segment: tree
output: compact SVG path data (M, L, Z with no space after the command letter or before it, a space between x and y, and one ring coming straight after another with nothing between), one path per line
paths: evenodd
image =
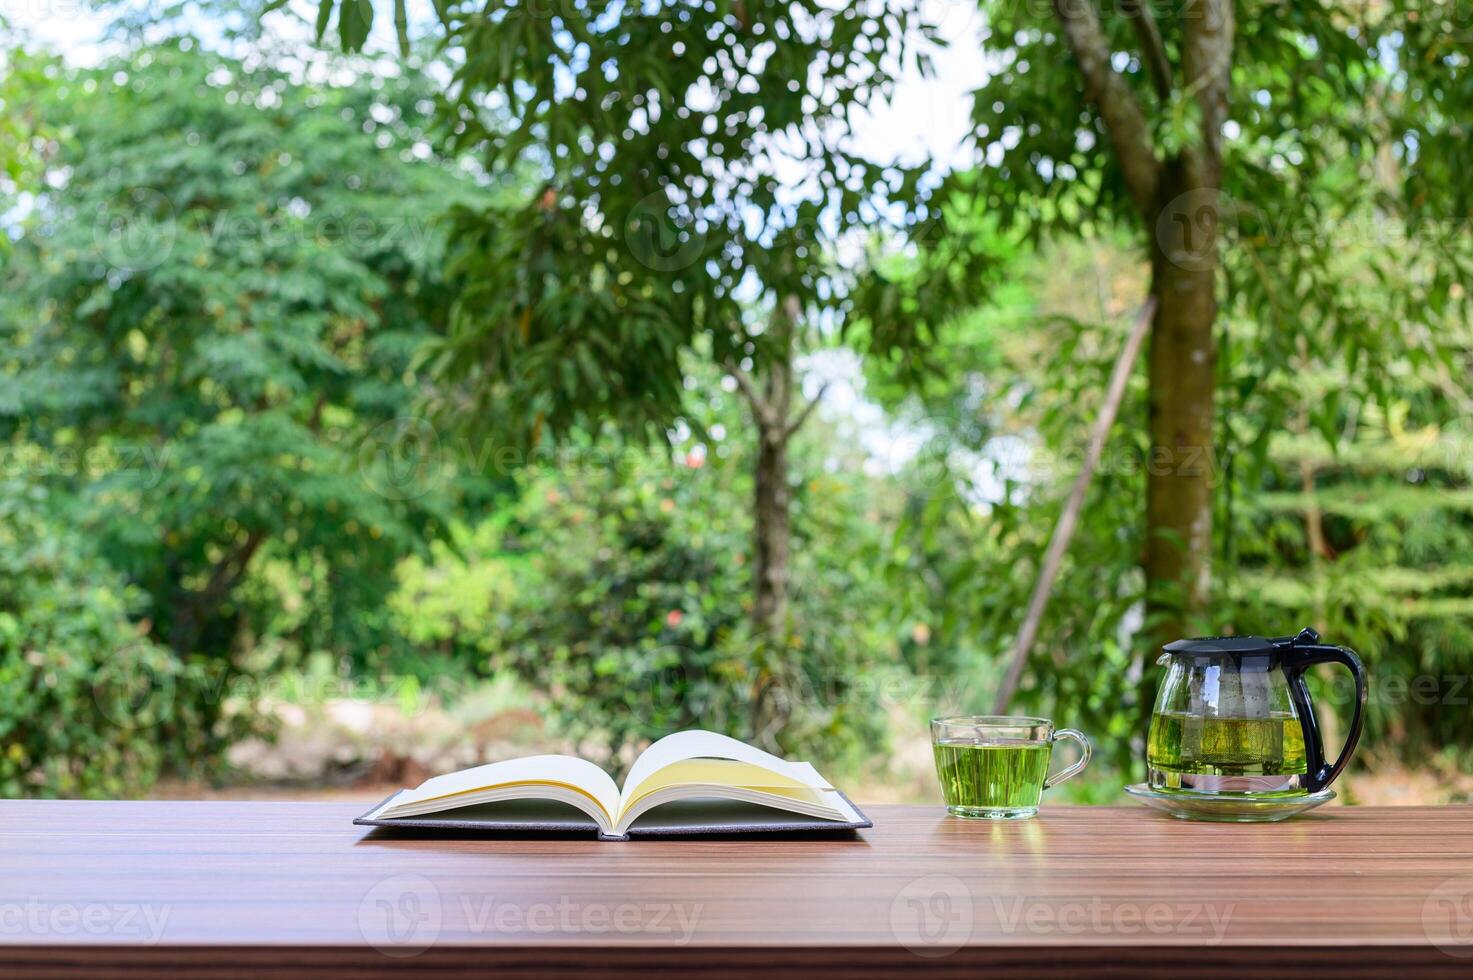
M46 514L46 489L28 480L0 479L0 699L0 790L8 796L115 796L146 788L165 767L188 768L208 742L208 725L192 703L172 695L195 682L194 669L145 636L130 618L144 598L77 533Z
M1338 449L1331 452L1318 435L1284 431L1271 441L1263 492L1241 501L1233 545L1240 571L1225 582L1224 605L1246 619L1254 609L1272 609L1280 621L1312 624L1339 643L1354 647L1370 667L1374 694L1366 714L1367 737L1410 766L1455 762L1467 769L1473 721L1466 709L1466 681L1473 666L1473 603L1468 592L1473 573L1465 559L1473 537L1468 491L1470 474L1465 409L1413 374L1389 412L1376 403L1361 402ZM1345 721L1353 693L1343 676L1336 675L1322 693ZM1338 366L1321 366L1307 379L1311 394L1348 382Z
M936 354L945 371L918 388L901 387L873 371L866 391L885 404L903 430L915 433L916 451L896 476L907 494L903 518L894 536L889 601L927 625L926 657L916 668L949 712L992 711L1005 674L995 666L1014 641L1044 554L1086 447L1080 433L1089 432L1148 276L1123 235L1082 241L1065 238L1020 250L988 302L949 329ZM1155 685L1152 668L1132 667L1143 577L1138 514L1146 480L1139 459L1147 443L1144 377L1135 378L1094 479L1035 644L1031 682L1015 693L1010 711L1050 717L1066 716L1092 735L1101 771L1128 772L1148 720L1150 700L1141 703L1138 687Z
M1296 362L1300 345L1312 356L1341 356L1358 366L1373 387L1381 367L1371 358L1384 325L1341 291L1328 229L1346 219L1405 220L1432 195L1434 211L1459 199L1451 187L1433 187L1459 141L1448 139L1466 84L1466 65L1412 16L1419 4L1395 5L1389 10L1194 0L1169 8L1131 1L1100 11L1093 0L1055 0L1051 10L1028 4L985 3L987 49L999 65L974 99L980 166L957 191L977 199L1007 227L1074 233L1113 227L1132 229L1150 268L1156 306L1148 359L1149 447L1142 563L1147 576L1148 631L1158 642L1199 630L1208 611L1215 486L1238 435L1216 414L1219 345L1231 339L1219 313L1226 295L1232 309L1282 326L1252 337L1265 372ZM1447 302L1451 278L1424 253L1425 278L1398 268L1396 255L1381 253L1373 257L1391 303L1404 317L1425 323ZM1333 397L1312 412L1317 427L1328 432L1338 407ZM1422 101L1418 113L1406 105L1413 90ZM1431 336L1421 346L1432 357L1439 346ZM1388 159L1404 171L1388 182Z
M456 152L482 152L490 172L526 168L542 187L517 211L461 209L454 216L455 271L460 288L451 336L436 361L445 403L457 417L485 420L524 448L604 424L657 437L684 415L688 359L707 359L723 367L746 399L754 432L752 623L761 642L752 667L759 711L790 631L791 444L823 392L805 398L796 366L802 352L845 330L859 308L886 312L864 336L872 356L904 359L923 345L945 312L892 290L878 275L858 288L839 251L863 246L888 224L899 234L924 215L918 170L858 156L847 144L849 116L884 96L913 54L907 47L923 29L909 3L879 0L836 8L820 2L667 2L627 6L579 0L554 11L530 3L446 4L437 9L455 73L444 110ZM318 34L336 17L369 16L370 5L322 0ZM774 725L754 719L757 737Z
M381 598L393 589L395 564L443 530L442 499L449 488L405 483L381 450L397 445L412 401L411 360L422 341L444 326L449 301L437 275L440 239L431 222L437 208L474 189L426 151L426 95L406 81L368 81L349 87L295 85L282 71L202 52L186 37L68 77L45 112L69 136L47 162L53 188L26 218L0 301L0 431L13 458L32 461L51 483L57 517L96 539L99 553L146 592L145 622L180 659L203 655L229 675L259 637L272 587L262 568L302 589L295 636L300 646L366 659L391 642Z
M1152 464L1147 486L1144 566L1161 622L1159 635L1184 633L1183 617L1201 610L1206 597L1212 506L1208 457L1213 445L1218 260L1215 228L1202 228L1197 212L1215 208L1222 181L1223 143L1231 75L1235 17L1232 0L1194 0L1182 6L1168 50L1151 4L1128 3L1106 25L1090 0L1056 0L1050 25L1033 5L988 5L988 41L1000 43L1005 66L977 95L979 133L1001 152L999 166L984 168L984 194L991 203L1025 209L1060 196L1058 220L1085 223L1102 219L1126 222L1144 231L1152 272L1150 291L1156 300L1149 355ZM1134 27L1140 55L1121 71L1121 29ZM990 199L1011 175L1026 187L997 202ZM1177 124L1175 146L1159 147L1163 121ZM1055 68L1066 51L1075 73ZM1097 195L1092 208L1082 207L1089 193ZM1018 83L1021 91L1007 91L1007 79ZM1059 119L1078 120L1076 125L1058 126Z
M1307 625L1362 654L1373 679L1365 736L1383 751L1357 756L1356 769L1468 767L1470 715L1463 710L1473 616L1465 556L1469 531L1467 408L1468 321L1457 305L1423 314L1427 327L1459 355L1453 367L1426 354L1422 332L1399 317L1408 289L1382 275L1389 265L1423 276L1442 242L1406 236L1376 217L1384 233L1359 243L1327 227L1322 238L1337 243L1325 276L1336 288L1303 294L1303 323L1289 341L1325 353L1264 362L1284 322L1243 302L1226 305L1222 406L1229 453L1220 465L1214 557L1220 568L1204 630L1219 633L1280 633ZM919 392L869 385L931 440L918 454L926 473L908 480L908 518L894 538L895 586L888 602L913 601L932 628L930 648L954 659L927 664L942 691L962 677L980 680L961 710L988 709L987 656L1009 644L1069 483L1128 317L1149 275L1126 234L1055 242L1021 256L992 302L950 333L938 356L948 372ZM1142 578L1137 507L1145 488L1145 375L1141 372L1095 481L1040 636L1031 682L1015 698L1013 711L1072 718L1096 738L1096 759L1132 782L1160 670L1142 661L1137 635ZM1326 341L1326 310L1358 309L1375 341L1375 371ZM1311 679L1328 739L1344 732L1355 690L1342 672Z
M54 134L40 115L37 105L51 86L55 65L47 56L28 53L5 19L0 15L0 193L7 195L32 192L42 171L41 149ZM10 240L8 235L0 234L0 258L8 252Z
M408 632L495 677L514 673L546 697L539 709L584 755L616 769L628 764L639 746L670 731L696 726L741 736L750 726L750 623L741 606L748 590L749 530L745 506L751 497L753 447L743 432L743 397L720 387L720 369L707 366L705 384L689 406L706 434L684 431L673 445L644 446L583 436L517 473L518 495L425 567L412 560L405 591L395 598ZM780 668L784 726L775 739L783 752L843 766L865 760L885 746L897 692L909 691L893 592L882 571L893 524L888 481L868 478L854 464L836 468L835 431L821 417L808 425L793 445L794 579L790 600L798 630Z

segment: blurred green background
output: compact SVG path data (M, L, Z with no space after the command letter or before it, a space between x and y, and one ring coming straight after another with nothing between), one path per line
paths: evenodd
M376 793L447 768L541 750L576 751L619 770L647 741L683 727L712 727L815 762L859 799L935 800L926 719L989 708L1114 362L1153 276L1114 164L1034 181L985 152L935 185L908 171L895 193L932 194L931 224L902 249L852 190L853 216L798 215L770 238L741 228L757 190L722 231L704 214L659 230L653 257L629 229L611 237L559 169L598 128L519 130L516 105L486 101L468 116L429 44L356 55L270 32L252 6L206 4L144 18L127 5L104 55L80 61L7 28L3 55L0 310L0 796ZM1393 56L1362 55L1358 100L1314 85L1259 28L1244 29L1235 87L1298 94L1278 118L1243 123L1228 154L1253 202L1221 229L1210 485L1210 587L1164 621L1196 633L1290 634L1307 625L1362 654L1372 678L1365 733L1341 795L1351 802L1466 802L1473 787L1473 437L1467 421L1469 231L1451 187L1460 143L1438 147L1440 107L1415 106ZM1061 798L1108 803L1141 775L1159 629L1143 565L1153 375L1136 366L1012 708L1085 730L1096 743L1095 763ZM1014 84L1007 107L980 92L975 125L998 138L1013 112L1068 120L1082 94L1020 83L1017 49L1044 42L1021 28L995 84ZM1352 701L1345 677L1316 677L1323 722L1338 739ZM685 144L693 165L750 163L760 151ZM1052 136L1024 125L1003 141L1008 156ZM1411 110L1421 119L1421 156L1399 155ZM1400 109L1372 117L1376 84L1403 93ZM727 251L679 258L692 228ZM447 33L460 65L479 65L464 29ZM753 581L772 571L774 541L786 548L780 587ZM1193 112L1166 101L1161 113L1190 130ZM1293 159L1295 141L1325 148L1325 160ZM749 320L734 344L715 314ZM774 210L788 178L767 176ZM525 137L510 158L496 131ZM1446 72L1467 89L1466 59ZM1190 137L1161 124L1161 145Z

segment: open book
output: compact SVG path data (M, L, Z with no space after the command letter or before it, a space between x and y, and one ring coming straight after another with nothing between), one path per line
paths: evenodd
M505 761L433 777L414 789L401 790L354 822L363 825L431 828L515 833L596 830L602 839L620 839L643 835L860 829L873 825L808 763L789 762L721 734L691 729L653 742L633 763L621 788L595 764L573 756L543 755Z

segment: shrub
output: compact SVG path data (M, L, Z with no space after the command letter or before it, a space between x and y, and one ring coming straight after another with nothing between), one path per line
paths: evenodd
M165 766L188 761L203 738L196 714L181 691L197 682L198 674L151 640L128 617L138 595L74 534L42 517L35 507L41 491L8 489L0 498L0 796L118 796L137 792L153 782Z

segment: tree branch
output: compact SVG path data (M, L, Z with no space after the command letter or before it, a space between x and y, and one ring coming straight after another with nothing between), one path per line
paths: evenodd
M1149 297L1139 313L1115 363L1102 406L1096 418L1084 459L1050 539L1023 621L1009 657L1008 668L996 697L995 714L1005 715L1018 686L1064 557L1073 535L1088 488L1126 391L1132 370L1149 330L1156 307L1156 297Z
M1188 0L1183 14L1184 34L1182 48L1182 63L1185 85L1195 96L1202 113L1203 159L1197 161L1197 170L1192 176L1196 186L1219 187L1223 132L1227 117L1227 107L1235 24L1232 0Z
M1065 37L1084 77L1087 97L1095 103L1104 122L1124 174L1130 195L1142 215L1149 218L1153 211L1159 169L1145 116L1128 83L1111 67L1111 53L1092 0L1052 0ZM1229 2L1225 0L1208 0L1212 2Z
M739 389L749 403L760 426L765 429L776 427L778 423L773 414L772 408L758 390L754 381L748 373L735 363L729 363L726 368L736 381Z
M198 595L200 607L209 614L238 583L243 576L247 566L265 539L265 532L253 529L234 553L221 560L214 570L208 583Z
M1172 87L1172 70L1158 26L1148 2L1144 4L1139 0L1121 0L1122 11L1130 18L1143 47L1143 60L1150 74L1158 96L1163 103L1169 99Z
M309 430L314 433L318 433L321 428L321 420L327 397L326 393L320 393L315 400L309 416L307 425Z
M173 601L174 615L169 640L170 646L182 655L193 652L205 619L213 615L218 607L241 580L251 559L265 540L265 531L252 530L238 548L215 565L209 580L200 592L190 592L180 585Z
M798 415L787 427L785 431L786 437L791 437L805 424L821 400L829 385L829 382L823 382L815 395L805 406Z

